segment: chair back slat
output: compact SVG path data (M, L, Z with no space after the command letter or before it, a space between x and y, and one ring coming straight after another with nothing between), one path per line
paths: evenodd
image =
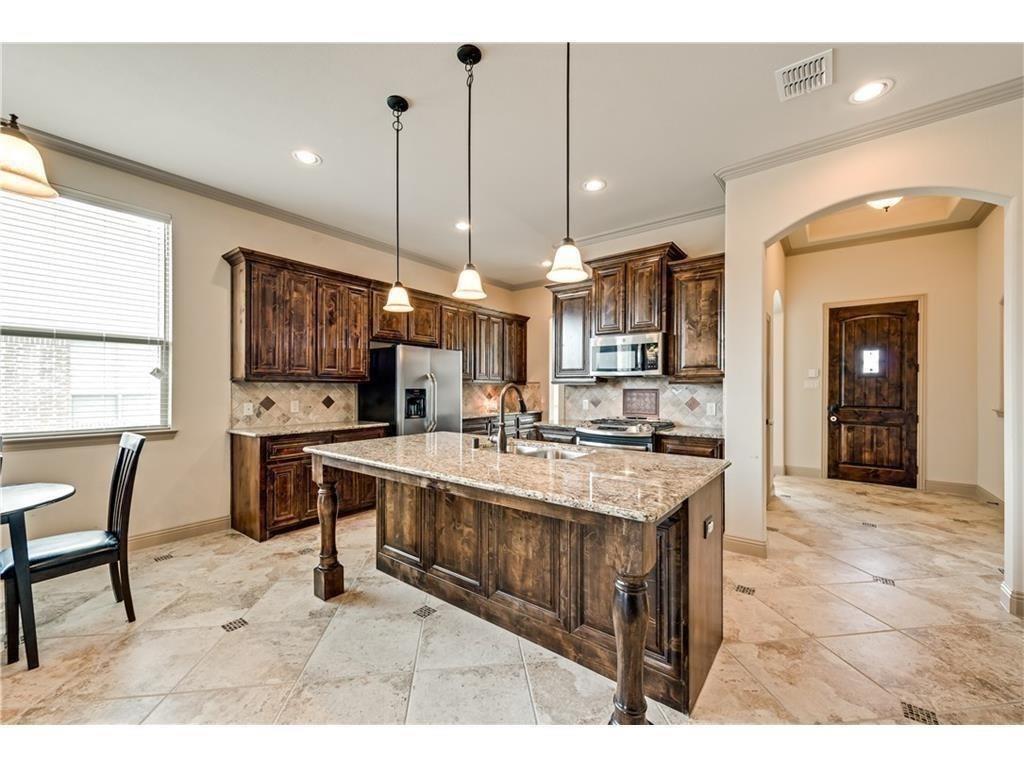
M129 522L135 477L139 459L146 437L132 433L124 433L121 438L112 476L108 509L108 530L116 534L122 547L127 545Z

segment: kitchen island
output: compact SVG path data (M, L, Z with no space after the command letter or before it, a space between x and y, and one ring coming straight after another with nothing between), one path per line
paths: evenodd
M686 713L693 707L722 639L722 577L723 473L729 463L722 460L560 445L526 440L509 441L510 453L499 453L491 444L466 435L442 432L310 447L321 529L321 558L314 572L314 593L323 600L343 592L343 567L336 559L336 473L348 471L377 477L377 569L616 680L612 723L646 724L646 695Z

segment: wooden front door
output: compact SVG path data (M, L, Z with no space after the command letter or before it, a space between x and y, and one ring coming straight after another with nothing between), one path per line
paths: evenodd
M827 412L828 428L828 478L914 487L917 483L918 377L918 305L915 301L832 308L829 312L829 370Z

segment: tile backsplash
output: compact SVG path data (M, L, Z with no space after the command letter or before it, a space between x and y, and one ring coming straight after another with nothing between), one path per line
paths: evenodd
M670 384L668 378L653 377L649 379L624 379L605 381L590 385L565 385L564 415L568 419L585 419L619 417L623 415L623 391L627 389L657 389L659 393L659 418L688 426L721 427L723 422L722 397L722 384ZM708 404L713 404L714 415L708 413ZM586 399L589 407L585 410L583 404Z
M502 384L488 384L464 382L463 387L463 414L465 418L498 412L498 396L503 386ZM542 388L539 382L530 382L521 386L527 406L531 410L543 410ZM515 410L515 396L509 394L506 405L507 410Z
M271 426L355 420L357 412L357 385L344 383L276 382L231 382L232 396L231 427ZM253 403L253 412L250 416L244 413L246 403ZM298 411L293 413L291 409L293 401L298 403Z

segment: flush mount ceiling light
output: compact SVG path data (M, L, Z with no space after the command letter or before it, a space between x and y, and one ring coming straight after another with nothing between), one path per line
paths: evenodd
M895 196L891 197L867 201L867 205L877 210L882 210L886 212L893 206L901 202L903 198L902 196Z
M464 232L470 230L470 224L465 221L458 221L455 225L456 229Z
M58 196L58 192L49 184L41 155L20 129L17 115L12 114L7 118L0 118L0 189L30 197L45 198L53 198Z
M298 149L291 152L292 157L301 164L309 166L316 166L322 164L322 158L317 154L309 150L303 149Z
M598 192L603 190L606 188L607 184L605 180L598 178L592 178L583 182L582 187L585 191L592 192Z
M566 235L555 253L552 266L546 277L553 282L560 283L573 283L587 279L588 275L583 266L581 253L570 235L570 76L570 44L566 43L566 184L565 188L566 202Z
M395 249L396 271L395 281L389 291L386 304L383 308L387 312L404 313L413 311L406 288L401 283L399 277L400 255L399 203L400 199L399 190L399 136L403 127L401 116L409 107L407 100L401 96L393 95L388 97L387 102L388 107L392 110L393 120L392 126L395 133L395 217L396 237Z
M467 234L467 246L468 260L458 279L457 286L451 295L456 298L466 300L480 300L486 298L479 273L472 262L471 167L472 89L474 78L474 66L482 60L482 53L476 45L466 44L459 47L457 54L458 60L462 63L467 74L466 81L468 99L467 104L467 219L464 223Z
M862 85L853 92L849 97L849 101L854 104L861 104L869 102L891 91L894 86L894 80L887 78L871 81Z

